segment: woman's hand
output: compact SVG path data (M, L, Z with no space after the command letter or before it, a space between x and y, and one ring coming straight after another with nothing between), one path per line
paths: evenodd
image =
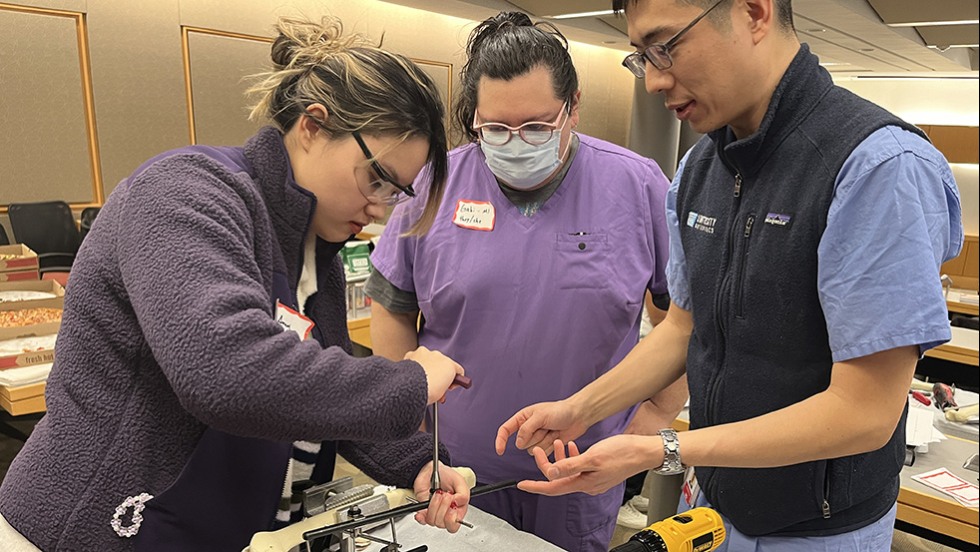
M431 500L428 509L417 512L414 516L417 522L446 529L451 533L457 532L467 511L470 494L470 489L463 476L451 468L439 463L439 474L441 487L430 500L430 488L432 469L432 462L427 462L420 471L413 485L416 497L420 501Z
M449 389L453 388L452 384L455 376L464 374L464 369L456 362L439 352L430 350L424 347L406 353L404 359L415 361L421 365L426 374L428 390L427 405L439 401L444 401L444 396Z

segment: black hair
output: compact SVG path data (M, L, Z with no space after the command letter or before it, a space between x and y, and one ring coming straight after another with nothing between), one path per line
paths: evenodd
M333 138L357 131L363 134L394 136L400 142L413 137L423 137L429 141L428 160L431 183L424 213L411 232L423 231L431 225L440 202L446 178L448 141L444 124L445 108L436 85L420 67L405 56L370 46L365 37L358 35L344 35L340 19L325 16L320 22L281 17L276 26L279 34L272 47L273 70L257 76L261 81L250 88L249 93L260 96L251 113L253 119L269 117L281 131L286 132L304 115L308 115L307 107L319 103L327 109L328 117L318 125Z
M519 12L503 12L482 22L470 33L467 46L467 60L460 73L461 89L453 110L453 117L458 131L471 141L476 141L478 134L471 127L476 107L480 79L485 76L492 79L509 80L527 73L539 66L546 67L550 73L555 96L567 102L571 111L578 86L577 73L568 50L568 41L554 25L546 22L533 23L526 14Z
M793 17L792 0L773 0L776 7L777 28L785 32L795 33L795 27L793 21ZM617 13L624 13L629 7L643 0L612 0L612 9ZM699 6L705 9L709 7L715 0L678 0L684 3Z

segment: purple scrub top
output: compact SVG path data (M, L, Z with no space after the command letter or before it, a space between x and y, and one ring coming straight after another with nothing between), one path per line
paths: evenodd
M561 185L533 217L525 217L502 193L477 144L468 144L450 152L447 188L435 223L424 237L402 237L415 221L425 202L415 201L397 206L371 259L375 268L398 289L416 293L425 324L419 336L420 345L443 352L461 364L474 382L473 388L450 393L440 409L440 438L453 454L454 463L474 468L480 482L517 478L541 478L532 457L514 447L512 438L503 458L494 453L494 440L498 426L524 406L568 397L609 370L637 343L644 292L666 293L665 271L668 249L664 204L669 182L653 161L601 140L580 135L580 146ZM630 408L595 425L576 443L582 449L625 428L632 413ZM423 189L424 173L415 184Z

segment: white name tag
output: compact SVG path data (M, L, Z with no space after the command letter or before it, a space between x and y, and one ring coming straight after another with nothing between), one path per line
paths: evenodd
M315 325L312 320L278 301L277 300L275 317L276 321L287 331L295 331L301 340L306 340Z
M490 202L467 200L458 200L453 219L453 223L463 228L482 231L492 231L495 223L495 211L494 207Z
M686 504L691 508L695 507L700 491L699 484L696 477L695 471L693 466L686 468L684 475L684 482L682 486L682 495Z

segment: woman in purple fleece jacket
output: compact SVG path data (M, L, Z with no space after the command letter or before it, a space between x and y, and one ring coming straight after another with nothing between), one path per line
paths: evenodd
M420 348L396 363L379 357L353 358L346 328L345 280L337 254L344 241L413 191L410 185L427 162L431 168L431 188L417 232L425 232L439 203L446 171L446 141L441 100L432 81L409 59L342 37L339 20L325 18L321 24L281 19L271 55L276 68L252 89L261 97L252 117L268 116L274 121L240 148L187 147L151 158L115 189L86 240L73 269L46 398L48 410L8 472L0 490L0 549L59 551L241 551L253 534L287 524L293 481L328 481L338 452L377 481L414 488L421 499L428 499L431 439L418 431L425 407L443 396L462 367L440 353ZM419 520L456 532L470 495L463 478L443 465L440 470L443 491Z

